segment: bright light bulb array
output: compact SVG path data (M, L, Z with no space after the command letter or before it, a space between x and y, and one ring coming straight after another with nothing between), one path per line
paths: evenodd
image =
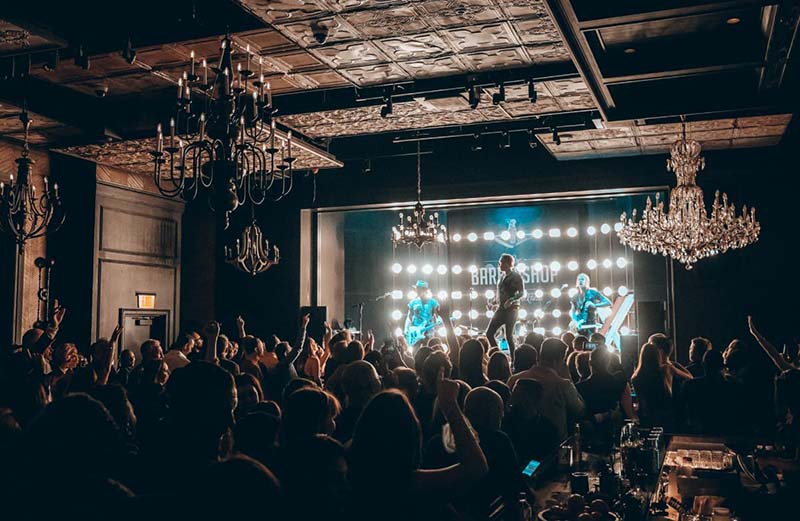
M455 275L460 275L465 272L472 274L478 273L481 268L473 263L465 268L458 264L450 266L441 263L435 267L428 262L420 267L412 263L404 266L396 262L390 265L391 273L400 274L405 270L408 274L413 275L420 271L428 276L435 272L440 275L446 275L448 271ZM530 265L520 261L514 266L519 273L524 273L529 270L533 272L542 272L547 266L553 272L558 272L565 268L573 272L580 270L580 263L573 259L563 264L559 261L555 260L545 263L541 261L537 261ZM626 269L632 262L624 257L619 257L615 259L608 258L602 259L589 259L584 266L590 270L594 270L600 267L607 269L613 268Z
M546 231L540 228L535 228L529 231L519 229L513 233L513 237L518 240L523 240L527 238L532 238L538 240L546 236L553 239L558 239L565 235L569 238L575 238L579 236L579 229L575 226L570 226L565 228L553 227L547 228ZM450 235L450 241L455 242L460 242L465 239L470 242L475 242L480 239L487 241L494 241L498 239L508 241L512 239L512 232L508 230L497 232L490 230L480 232L470 232L465 235L458 233L454 233ZM603 235L609 235L612 230L617 232L622 229L622 223L617 222L612 225L608 223L601 223L597 225L590 225L585 230L586 235L591 236L595 236L599 233Z

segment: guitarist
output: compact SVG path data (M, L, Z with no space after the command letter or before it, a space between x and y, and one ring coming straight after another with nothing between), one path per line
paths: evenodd
M439 304L437 300L433 298L427 282L422 280L418 280L415 287L418 297L409 302L407 316L405 322L404 331L406 338L415 337L409 333L429 327L441 321L439 317ZM427 338L433 335L433 327L424 332L423 338Z
M517 319L520 299L524 296L524 282L520 274L514 270L515 257L507 253L500 255L499 268L502 274L497 286L497 308L486 330L486 334L491 345L497 346L495 335L500 326L504 326L506 340L509 347L509 353L513 361L515 348L514 335L514 329Z
M595 288L590 287L590 278L586 273L581 273L577 276L576 283L577 294L570 298L571 307L570 314L578 333L588 337L599 329L587 326L596 326L600 324L596 313L596 308L612 306L612 302Z

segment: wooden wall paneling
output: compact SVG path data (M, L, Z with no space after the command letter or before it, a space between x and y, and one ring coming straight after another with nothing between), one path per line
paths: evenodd
M169 329L170 341L180 323L180 267L182 203L147 193L135 191L121 187L98 183L95 210L96 225L94 255L92 338L108 336L117 322L120 308L136 308L136 292L156 293L156 308L171 310Z

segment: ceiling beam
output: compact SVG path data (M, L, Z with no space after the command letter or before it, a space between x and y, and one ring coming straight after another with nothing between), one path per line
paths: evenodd
M606 85L617 85L621 84L675 78L686 76L694 76L702 74L708 74L737 69L744 69L749 68L754 69L763 68L766 64L762 61L751 61L747 62L739 62L724 64L699 66L680 69L657 71L610 77L604 77L603 80Z
M781 3L775 0L732 0L723 2L713 2L668 9L633 13L619 16L582 20L577 20L577 28L582 31L603 29L632 24L638 24L653 21L719 12L723 12L745 8L773 5Z
M103 123L104 112L101 100L89 96L60 85L29 76L0 81L0 100L19 107L26 106L30 111L60 122L64 124L81 130L93 139L101 139L106 133L106 129Z

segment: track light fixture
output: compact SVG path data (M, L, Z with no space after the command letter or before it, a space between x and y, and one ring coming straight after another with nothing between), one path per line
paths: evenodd
M53 53L49 55L46 61L43 65L43 70L50 72L57 70L60 60L59 52L56 48Z
M467 87L468 93L468 99L469 105L472 109L476 109L480 102L480 88L474 85L471 85Z
M385 105L381 109L380 114L382 118L385 118L392 114L393 110L393 104L391 95L384 96Z
M502 102L504 102L506 98L505 91L505 87L503 83L498 83L498 91L492 95L492 102L494 105L498 105Z
M74 58L74 62L76 66L80 67L85 70L88 70L90 67L90 59L85 53L83 46L79 44Z
M533 130L527 130L527 138L528 146L532 149L534 149L538 147L538 142L535 137Z
M561 141L560 137L558 133L558 129L556 127L552 127L552 139L555 145L561 145Z
M121 53L121 55L125 60L129 64L134 64L136 57L136 51L132 47L131 37L128 37L126 44Z
M498 146L499 149L507 149L511 148L511 142L510 133L507 131L502 131L501 134L501 138L499 143Z
M474 152L481 151L483 148L482 139L482 135L479 133L475 133L473 136L473 142L470 147L471 151Z
M530 102L532 103L536 103L538 95L536 90L535 83L533 79L529 79L528 82L528 97Z

